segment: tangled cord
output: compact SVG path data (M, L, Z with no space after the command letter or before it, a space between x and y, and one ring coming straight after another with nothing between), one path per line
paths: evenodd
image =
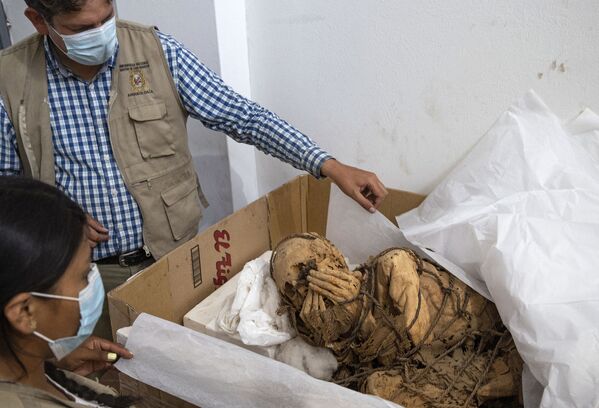
M359 372L351 376L335 381L338 385L347 386L354 384L359 389L368 376L376 372L394 370L401 373L403 381L402 387L418 395L424 400L434 403L436 407L469 407L472 400L484 382L494 361L502 347L507 346L501 343L510 333L506 330L500 332L490 329L482 332L469 329L452 345L428 363L413 376L409 376L409 369L414 363L412 356L422 350L424 343L438 325L440 319L452 296L456 299L457 309L454 316L433 339L440 338L459 318L463 317L467 319L471 318L467 309L470 299L470 293L466 291L462 300L455 286L455 282L453 276L449 274L448 286L444 285L439 275L424 268L422 259L409 249L401 248L390 248L377 256L373 262L360 266L365 275L368 290L361 290L360 294L364 299L362 308L367 309L372 304L377 308L385 323L397 336L396 343L398 355L393 363L373 368L363 369L356 367ZM402 353L401 341L417 320L421 309L422 296L420 288L418 294L418 306L414 317L405 329L398 329L394 324L386 309L375 299L372 292L374 273L374 265L377 259L393 250L402 250L408 252L417 264L417 271L419 275L426 274L433 278L440 288L443 294L441 304L422 339L410 349ZM415 385L416 383L427 375L429 371L434 370L437 363L465 344L468 339L475 340L480 340L475 351L468 356L458 369L456 374L447 385L439 397L432 398ZM461 377L472 363L475 358L485 353L486 346L490 343L493 338L497 338L492 352L488 354L482 373L466 399L460 404L447 404L443 403ZM428 262L439 272L446 272L444 268L434 262ZM359 330L355 329L352 333L351 342L355 342ZM392 398L396 398L402 390L401 386ZM494 321L492 327L499 322Z

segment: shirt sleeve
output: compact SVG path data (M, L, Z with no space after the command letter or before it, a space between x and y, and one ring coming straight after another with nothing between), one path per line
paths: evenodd
M9 175L17 175L21 174L21 163L18 155L16 133L5 108L1 96L0 99L0 175L6 176Z
M321 177L320 171L322 164L333 157L320 148L308 137L272 112L240 95L224 83L222 79L202 64L197 57L172 37L158 33L176 86L183 104L190 116L199 120L207 127L213 130L223 132L239 142L253 145L263 152L280 159L299 169L307 171L317 178Z

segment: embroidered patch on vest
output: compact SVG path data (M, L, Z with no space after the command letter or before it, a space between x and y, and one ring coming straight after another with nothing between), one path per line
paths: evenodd
M120 65L119 68L120 72L129 71L129 82L131 89L130 93L128 95L129 97L134 96L148 94L153 93L153 91L149 86L144 71L145 69L149 68L149 64L146 60L142 62L125 64Z

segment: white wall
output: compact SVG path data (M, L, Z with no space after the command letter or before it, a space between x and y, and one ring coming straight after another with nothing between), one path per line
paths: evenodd
M253 0L246 3L252 92L253 99L283 116L344 162L376 171L388 186L426 193L457 163L510 103L530 88L534 88L564 119L576 114L585 104L599 111L599 6L596 0L465 1L457 0L386 1L382 0ZM258 178L261 194L293 176L295 172L269 158L258 156Z
M23 14L26 6L24 0L0 0L3 4L10 26L10 32L11 40L13 44L18 41L33 33L34 31L33 27Z
M245 0L214 0L221 75L224 81L239 93L247 98L251 98L250 75L249 68L248 53ZM253 147L235 142L232 138L228 138L227 142L231 181L231 186L233 205L235 211L243 207L260 196L258 188L257 177L256 151Z

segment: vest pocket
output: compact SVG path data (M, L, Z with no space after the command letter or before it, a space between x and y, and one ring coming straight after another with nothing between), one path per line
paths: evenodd
M141 154L144 159L154 158L174 155L173 138L172 129L165 117L167 112L165 103L161 102L155 104L129 107L129 117L133 122L137 139Z
M195 179L189 179L165 191L161 194L168 220L173 236L176 241L180 240L196 229L200 221L202 213L200 200L198 190L198 185Z

